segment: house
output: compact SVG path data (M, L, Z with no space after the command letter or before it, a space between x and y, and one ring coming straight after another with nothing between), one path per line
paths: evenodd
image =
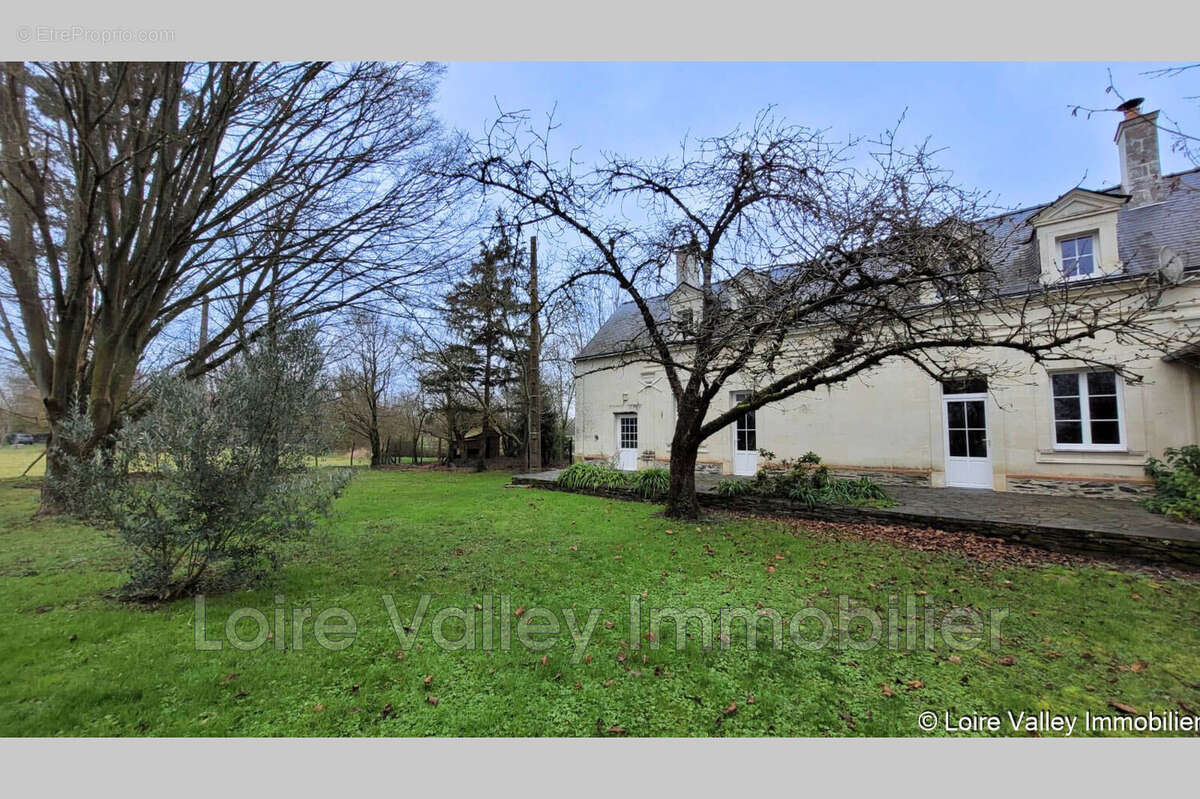
M1005 491L1132 497L1149 490L1143 467L1149 456L1160 456L1165 448L1200 442L1200 343L1145 360L1115 341L1106 351L1112 363L1127 364L1144 378L1130 383L1113 371L1064 362L1047 369L1028 360L1020 380L973 378L938 381L907 361L892 361L838 386L802 393L747 414L702 444L696 470L741 475L754 474L769 451L775 459L793 459L813 450L836 472L850 476L867 474L884 483L978 488ZM1023 287L1073 281L1164 280L1173 314L1162 322L1184 329L1200 321L1200 170L1161 176L1156 117L1131 105L1115 134L1122 185L1097 191L1073 188L1049 203L1008 213L996 221L1012 233L995 271L1017 296ZM618 353L645 328L635 305L620 306L576 357L575 460L610 460L624 470L666 465L674 422L674 400L661 368ZM722 412L738 403L741 388L735 387L715 403ZM669 313L672 294L653 299L656 312ZM683 264L676 293L689 289Z

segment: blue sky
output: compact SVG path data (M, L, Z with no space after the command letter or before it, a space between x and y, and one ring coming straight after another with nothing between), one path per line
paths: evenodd
M1113 139L1118 115L1070 116L1069 104L1110 108L1119 102L1105 91L1108 67L1122 95L1147 97L1146 110L1162 109L1192 131L1200 131L1200 102L1185 97L1200 95L1200 69L1175 78L1150 78L1140 73L1161 65L1120 63L454 63L449 64L437 103L445 123L478 135L499 104L507 110L526 109L539 119L556 106L558 152L578 145L580 158L593 160L602 149L638 156L663 156L676 150L682 135L703 136L725 133L769 104L790 122L829 129L830 136L873 135L890 126L908 109L902 132L909 141L930 137L933 144L946 149L939 158L965 186L991 190L993 202L1010 207L1047 202L1078 183L1095 188L1119 183L1119 162ZM1164 173L1191 167L1160 140Z

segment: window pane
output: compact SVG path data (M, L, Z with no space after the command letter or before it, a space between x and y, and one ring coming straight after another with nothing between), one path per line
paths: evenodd
M965 427L965 414L962 402L952 402L947 404L948 420L948 428L961 428Z
M746 444L745 451L757 451L756 438L756 432L753 430L748 430L746 436Z
M1056 437L1056 442L1060 444L1078 444L1082 443L1082 424L1078 422L1055 423Z
M985 393L987 390L987 380L983 377L967 377L963 378L949 378L941 381L944 394Z
M986 441L985 440L987 431L972 429L967 431L968 442L969 446L969 455L972 457L987 457Z
M746 434L744 430L738 429L736 436L736 447L738 451L746 451Z
M1072 239L1061 242L1062 255L1064 260L1074 258L1076 254L1076 241Z
M1119 423L1115 421L1100 421L1091 423L1092 444L1120 444L1119 427Z
M747 429L751 429L751 430L755 428L755 411L751 411L746 413L743 417L744 423Z
M1054 399L1054 415L1056 421L1078 420L1081 418L1080 413L1080 400L1076 397L1070 397L1066 398L1058 398Z
M1080 256L1076 262L1074 274L1079 275L1092 274L1094 270L1093 256L1089 255Z
M1091 236L1076 239L1074 242L1076 246L1076 251L1080 256L1092 254L1092 248L1093 242Z
M1089 398L1089 410L1090 418L1094 420L1114 420L1118 419L1117 406L1117 401L1115 396L1094 396Z
M967 412L967 427L972 428L985 428L985 419L984 402L978 400L966 402Z
M962 430L952 430L949 431L949 441L950 455L953 457L966 457L968 453L966 438L966 431Z
M1057 397L1078 395L1079 391L1078 380L1078 374L1068 373L1066 374L1056 374L1052 376L1053 395Z
M1107 394L1116 394L1116 373L1109 371L1104 372L1093 372L1088 374L1088 393L1092 395Z

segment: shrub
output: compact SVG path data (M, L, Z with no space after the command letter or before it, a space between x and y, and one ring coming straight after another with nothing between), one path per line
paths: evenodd
M670 483L669 471L659 466L635 472L628 475L629 482L637 493L645 499L652 500L666 496Z
M321 443L321 358L312 329L286 331L250 347L248 353L223 367L210 381L163 375L151 381L146 393L150 408L143 417L130 423L91 460L73 463L65 487L71 506L82 515L108 523L129 549L132 581L122 590L125 598L169 600L195 591L246 585L278 567L280 543L310 531L349 481L349 470L308 470L306 460ZM79 413L68 426L70 436L87 435L87 417Z
M595 463L576 463L563 470L558 477L556 482L561 486L574 490L594 490L626 488L629 484L627 474L607 464Z
M819 505L860 505L883 506L894 504L886 492L877 484L866 476L853 480L835 479L816 453L809 452L795 461L782 461L782 469L759 469L753 480L723 480L716 488L718 494L727 497L750 495L784 498L813 507Z
M1164 451L1164 460L1150 458L1145 467L1146 474L1154 480L1157 493L1143 502L1149 510L1183 521L1200 521L1200 446L1188 445L1180 448L1169 448Z

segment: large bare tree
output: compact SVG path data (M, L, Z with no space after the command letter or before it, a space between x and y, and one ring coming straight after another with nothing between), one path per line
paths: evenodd
M221 365L276 322L312 317L432 278L441 261L439 241L451 228L442 224L454 186L429 166L441 157L440 136L431 108L439 67L421 64L106 63L7 64L0 85L0 326L13 355L40 391L54 432L75 404L90 416L95 434L79 448L98 447L131 409L139 367L150 352L196 376ZM52 450L48 487L64 465ZM199 335L184 330L202 316Z
M356 311L344 326L344 333L340 347L341 363L335 380L336 410L342 422L353 435L368 442L371 453L371 467L380 466L383 454L382 421L401 368L405 361L402 345L403 338L385 315Z
M1158 293L1139 280L1068 286L1014 285L1000 259L1014 230L1007 216L993 216L984 196L957 186L924 145L902 149L891 132L874 141L835 145L819 131L775 120L768 111L743 130L684 144L677 156L652 160L606 155L593 169L553 158L547 129L533 130L522 115L503 115L473 147L471 159L453 171L512 203L517 218L538 224L543 238L554 234L567 252L564 286L598 276L612 282L634 306L636 322L629 337L610 343L609 358L579 363L581 373L639 362L662 367L677 409L671 447L668 516L694 518L698 513L694 474L700 444L750 410L860 375L896 359L908 359L936 377L990 368L988 354L1009 350L1038 362L1067 357L1101 363L1104 339L1114 337L1153 349L1169 344L1151 322ZM733 407L713 402L735 387L751 393Z

